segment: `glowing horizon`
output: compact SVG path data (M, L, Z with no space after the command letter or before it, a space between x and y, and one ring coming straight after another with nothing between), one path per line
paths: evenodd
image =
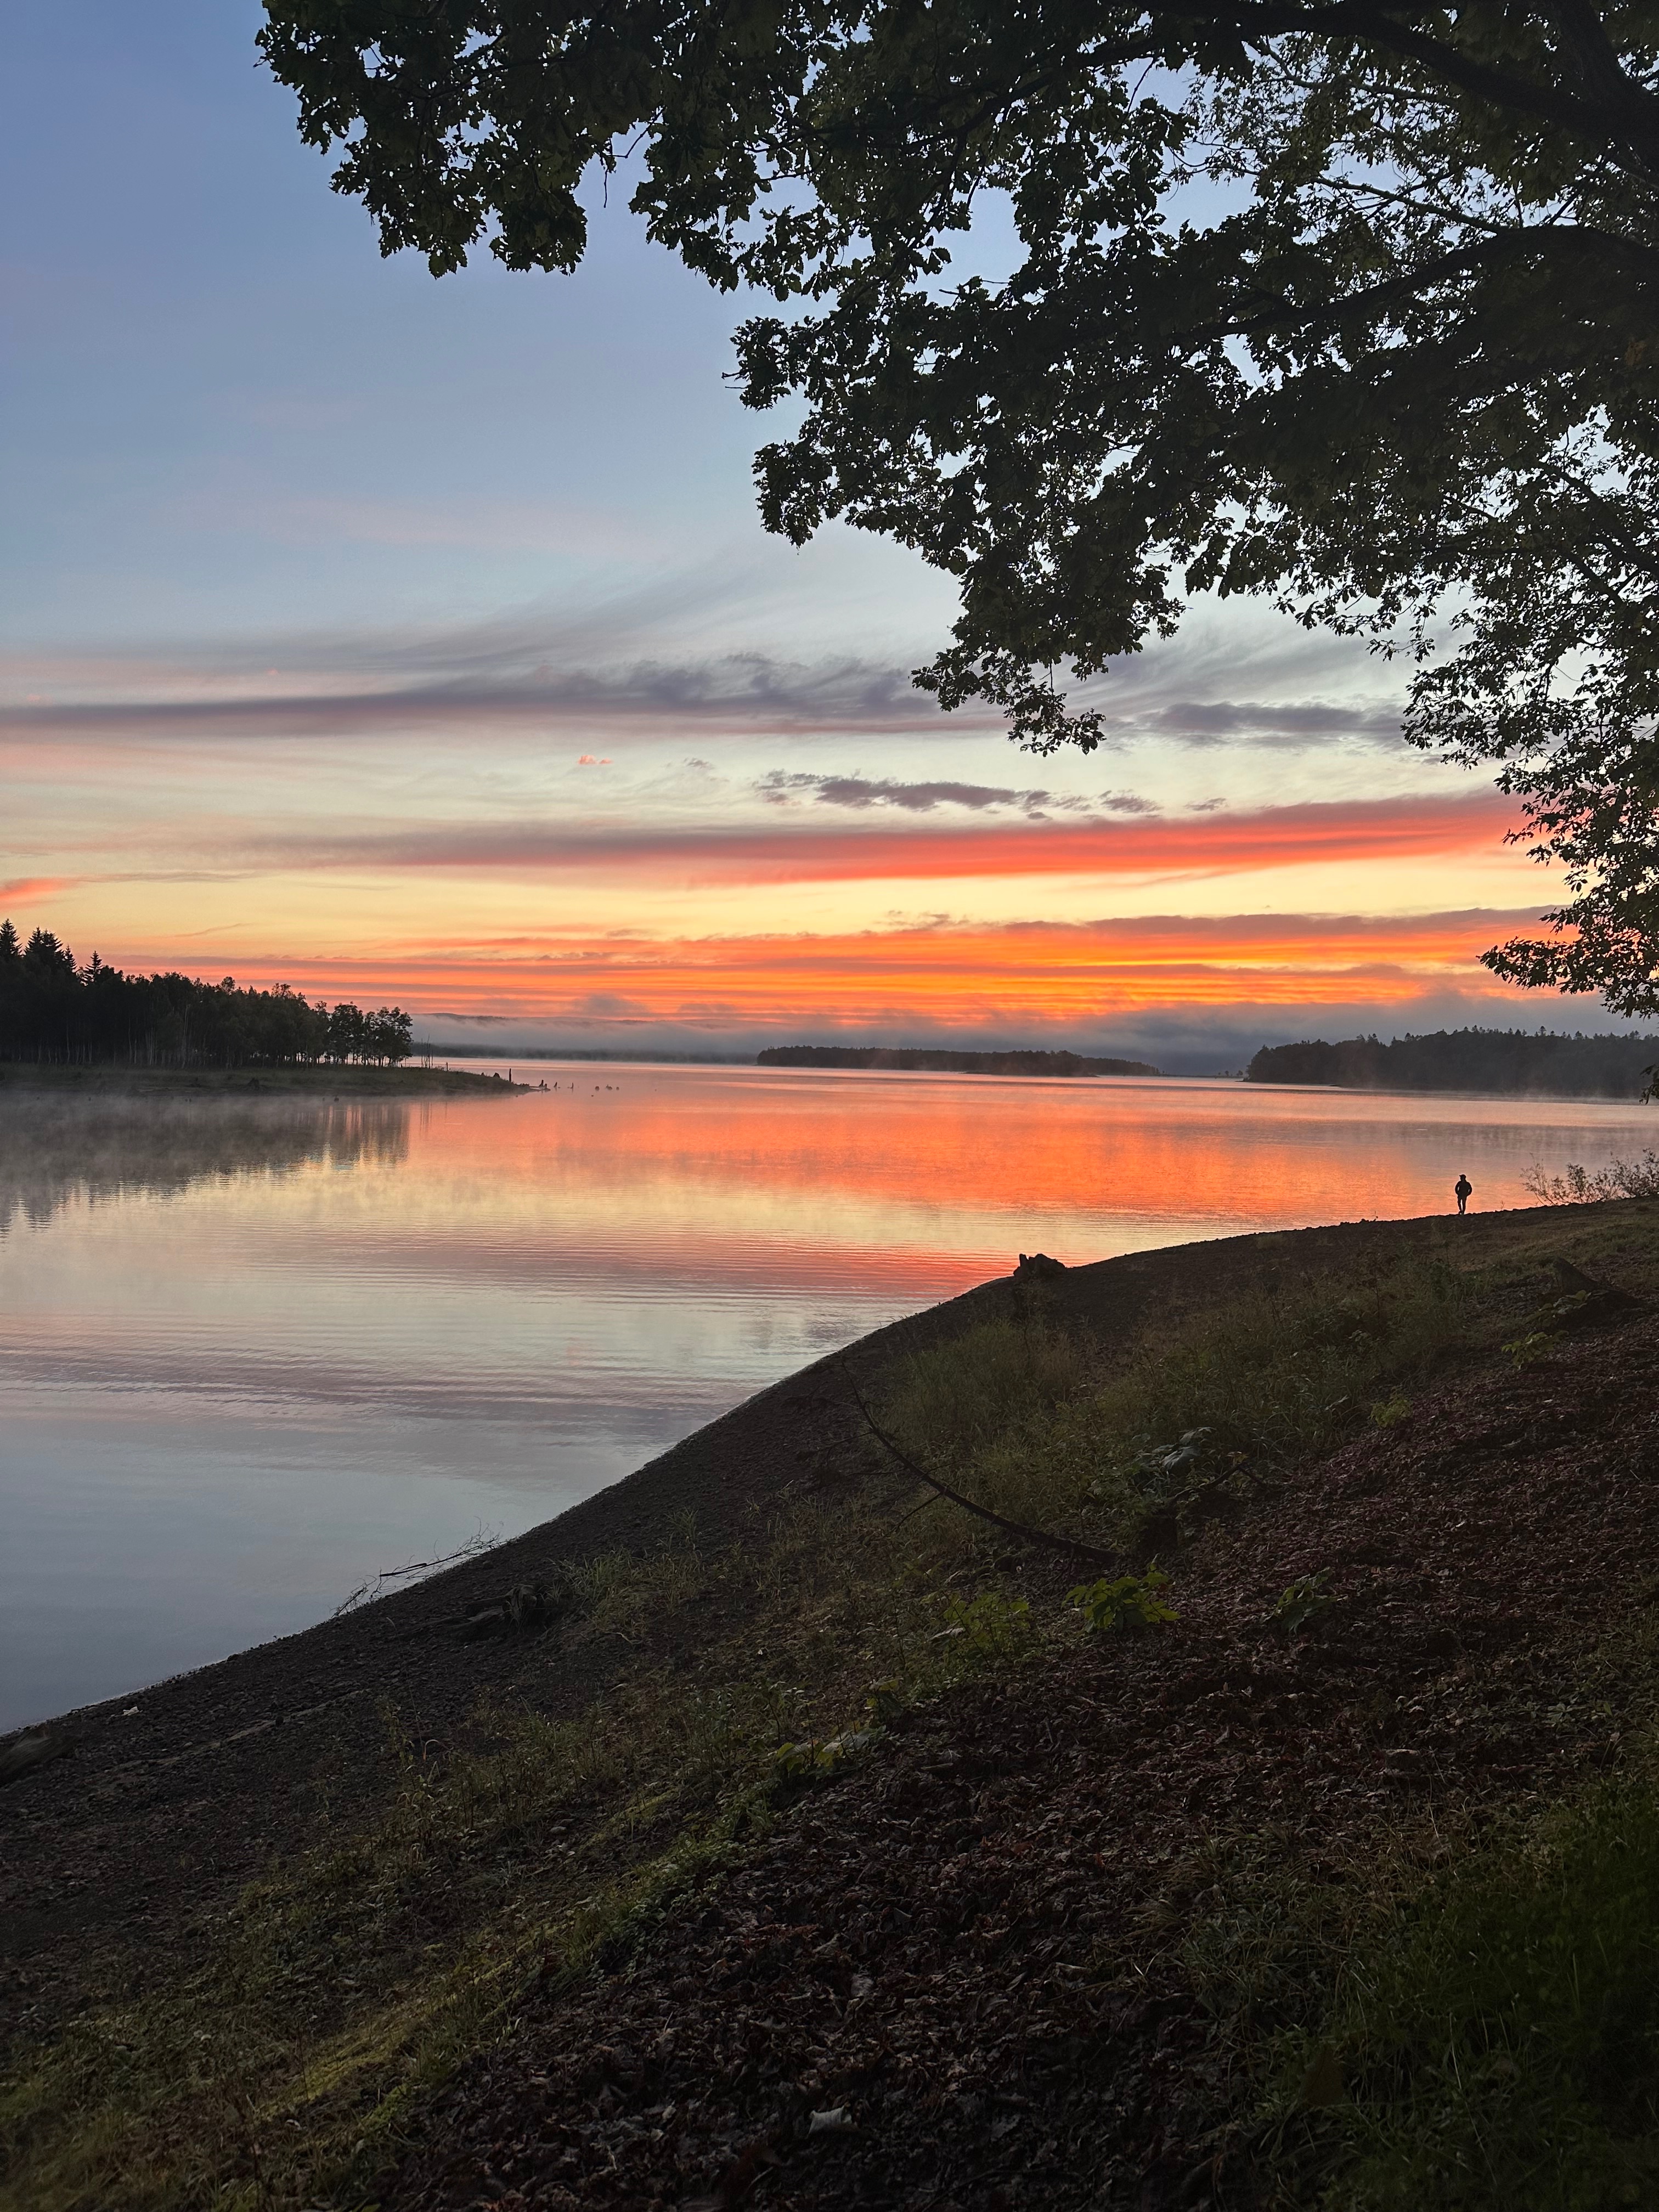
M1487 975L1473 956L1479 946L1534 923L1532 909L1381 918L1350 915L1156 916L1086 923L1034 922L999 927L945 922L879 931L672 939L640 933L590 936L574 930L485 942L447 943L333 959L240 955L231 969L197 955L186 971L270 988L282 982L314 1000L394 1000L416 1012L428 1035L456 1026L537 1042L560 1032L573 1041L646 1042L678 1033L713 1044L865 1038L896 1042L994 1035L1005 1040L1066 1043L1114 1030L1140 1037L1150 1018L1187 1030L1212 1015L1231 1029L1252 1019L1278 1035L1297 1019L1367 1008L1409 1027L1417 1017L1462 1004L1464 1019L1523 1024L1528 1000ZM171 964L159 950L133 966Z

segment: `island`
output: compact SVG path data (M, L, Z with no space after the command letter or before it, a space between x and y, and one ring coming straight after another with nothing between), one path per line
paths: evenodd
M763 1048L757 1056L757 1066L798 1067L965 1073L1000 1077L1160 1077L1163 1071L1150 1063L1131 1059L1087 1056L1064 1050L1020 1049L980 1051L941 1048L800 1045Z

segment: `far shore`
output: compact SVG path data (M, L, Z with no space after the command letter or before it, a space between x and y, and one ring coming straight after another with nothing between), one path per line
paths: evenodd
M297 1066L182 1069L125 1066L0 1061L0 1095L15 1091L46 1091L82 1096L290 1096L405 1098L463 1094L501 1097L529 1090L532 1086L490 1073L422 1066L374 1066L324 1065Z

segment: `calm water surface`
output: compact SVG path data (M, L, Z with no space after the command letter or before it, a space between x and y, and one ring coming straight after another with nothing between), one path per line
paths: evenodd
M1524 1204L1527 1169L1631 1153L1654 1141L1654 1116L1636 1106L1258 1091L1233 1083L1037 1082L766 1070L545 1065L546 1094L398 1105L342 1101L0 1102L0 1729L125 1691L319 1619L377 1571L540 1522L823 1351L1046 1250L1070 1261L1243 1230L1442 1210L1460 1167L1475 1183L1475 1207Z

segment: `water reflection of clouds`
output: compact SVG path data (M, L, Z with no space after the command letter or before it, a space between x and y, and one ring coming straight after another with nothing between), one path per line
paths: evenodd
M0 1236L16 1225L43 1226L69 1206L136 1196L176 1197L204 1181L283 1176L307 1165L398 1164L408 1157L408 1109L402 1103L349 1100L255 1100L127 1096L80 1099L55 1091L0 1097Z
M410 1104L234 1094L87 1101L0 1090L0 1726L21 1723L304 1625L386 1565L452 1549L481 1523L507 1536L544 1519L830 1346L1045 1249L1073 1263L1164 1243L1304 1222L1445 1210L1460 1167L1474 1178L1476 1208L1525 1201L1525 1170L1639 1150L1648 1132L1635 1104L1382 1097L1172 1082L1010 1083L963 1076L544 1062L549 1091Z

